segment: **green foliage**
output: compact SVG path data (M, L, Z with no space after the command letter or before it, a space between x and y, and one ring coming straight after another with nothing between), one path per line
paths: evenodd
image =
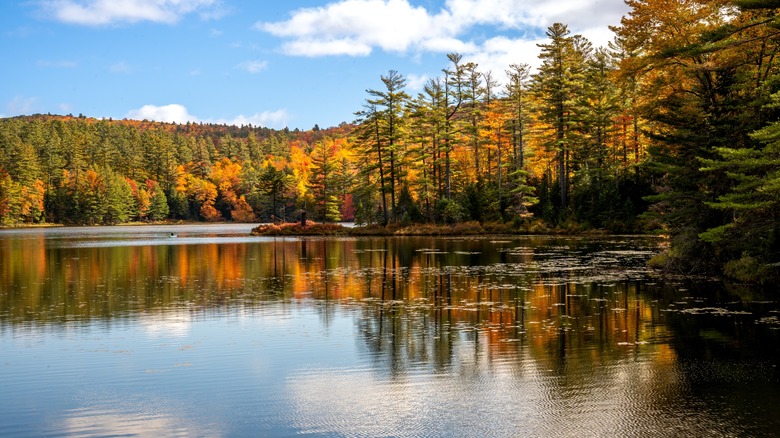
M780 122L775 122L751 134L758 144L741 148L715 147L716 158L702 160L702 172L723 174L734 184L714 200L707 202L708 207L728 213L725 223L711 228L700 234L702 240L717 245L722 251L722 257L730 262L741 256L743 260L746 255L774 264L780 260L777 229L780 212ZM780 104L780 92L772 96L773 106Z
M741 258L728 261L724 267L724 274L728 277L744 283L765 284L776 281L780 276L780 270L777 265L768 265L758 258L744 254Z
M404 185L398 197L397 214L401 219L401 222L406 224L413 223L419 223L424 221L422 213L417 205L414 201L408 186Z
M338 149L338 143L332 140L324 140L317 143L314 148L311 155L312 163L312 169L309 180L309 189L313 197L315 212L319 220L324 222L339 221L341 218L339 209L340 203L338 196L337 182L339 178L338 173L339 169L337 157Z
M586 61L590 55L591 49L590 43L579 35L571 36L567 26L560 23L556 23L547 29L548 43L539 45L541 52L539 57L543 62L533 79L534 83L533 88L539 103L540 118L548 127L544 143L549 151L556 151L557 171L557 183L560 200L560 214L568 215L570 182L569 175L573 165L571 161L572 152L581 146L583 139L578 129L570 129L577 126L577 119L584 110L575 97L583 95L586 85L585 81Z
M528 183L528 179L529 173L525 170L521 168L516 170L509 175L510 179L513 183L513 187L510 193L512 199L507 211L512 219L524 217L530 215L528 208L537 204L541 201L535 196L536 192L536 188Z
M443 198L438 201L435 207L435 211L437 222L451 224L462 222L468 217L467 212L459 202L455 200Z
M734 3L741 8L746 10L753 9L761 9L780 8L780 0L734 0Z
M103 224L114 224L126 222L135 215L135 203L131 187L127 180L119 174L107 168L104 172L106 180L106 208L103 220Z
M162 220L168 217L170 210L167 199L163 189L158 184L150 182L148 184L151 194L149 211L148 216L152 221Z
M273 132L267 128L231 127L223 125L182 125L124 120L120 121L37 115L26 117L0 119L0 173L4 174L5 211L1 220L6 224L32 223L44 220L69 224L94 224L123 222L127 220L218 219L213 203L209 205L212 188L200 183L210 179L221 156L229 155L234 165L242 170L240 178L248 183L235 185L235 180L216 188L215 202L221 203L224 217L253 218L253 213L246 200L261 191L260 183L250 181L253 171L268 160L283 160L276 163L285 177L283 187L274 184L282 199L276 208L267 207L262 201L253 206L262 211L281 211L290 206L292 170L290 160L291 143L298 140L289 132ZM152 181L162 189L154 195L144 181ZM274 144L267 152L276 158L264 154L263 144L268 141ZM319 139L330 135L333 129L317 131ZM132 200L128 205L128 184ZM168 210L163 205L167 198Z
M11 225L16 223L21 211L21 185L17 183L6 173L0 171L0 222L4 225Z
M381 209L381 205L377 200L377 195L372 186L359 186L356 191L353 201L355 205L355 215L354 220L356 225L365 226L370 226L383 223L384 215Z
M666 264L683 273L718 273L746 255L768 265L778 261L777 218L779 192L774 189L778 161L771 151L772 125L762 128L773 116L774 109L765 105L776 81L777 30L770 25L775 13L765 1L757 10L758 2L737 2L744 10L727 12L717 2L687 3L669 3L663 12L646 0L631 3L632 10L615 31L633 54L625 60L632 63L634 72L644 71L653 80L640 83L646 96L642 110L652 124L650 159L645 167L657 183L658 195L644 198L652 203L650 214L672 235L671 246ZM678 17L673 23L666 20L670 13Z

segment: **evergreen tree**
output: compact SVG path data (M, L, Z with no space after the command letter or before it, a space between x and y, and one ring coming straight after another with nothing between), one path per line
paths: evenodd
M5 163L0 163L0 167L4 168L15 181L25 186L29 186L34 180L38 179L41 175L37 152L33 146L29 143L22 141L16 133L9 130L3 130L0 134L0 148L4 149Z
M259 211L268 211L268 220L285 220L288 214L287 208L290 203L288 193L292 184L292 180L288 172L283 168L277 168L274 163L268 161L263 166L259 175L258 186L261 197L261 207Z
M148 215L148 219L155 221L163 220L167 218L170 211L166 195L163 189L156 182L148 181L147 184L150 194L150 203Z
M396 189L398 185L399 172L399 165L401 161L401 152L403 128L402 124L404 123L403 114L405 106L409 98L408 94L404 90L407 81L401 74L394 70L390 70L386 76L379 76L385 87L385 90L367 90L368 94L374 98L368 101L377 108L378 120L376 126L379 130L379 141L384 144L387 153L389 177L389 189L391 202L390 207L395 222L398 218L396 212Z
M21 215L22 195L21 193L22 189L21 185L13 180L7 172L0 168L0 224L5 225L13 225L18 223Z
M577 152L577 146L581 141L576 124L578 109L576 102L584 85L582 74L584 70L584 63L589 51L589 44L579 35L571 36L567 26L556 22L546 32L550 42L538 45L541 49L540 57L542 64L534 78L534 90L539 102L539 118L551 128L545 144L549 150L555 151L557 164L557 181L560 192L560 215L564 216L568 215L570 182L569 177L572 154Z
M465 90L466 75L462 60L462 55L455 53L450 53L447 56L452 65L450 69L444 69L445 78L443 82L444 88L442 107L443 125L444 171L445 191L445 195L448 201L452 201L452 153L456 143L455 134L460 130L456 125L457 117L465 100ZM449 210L455 210L453 207ZM448 202L447 205L452 204Z
M379 204L383 218L382 223L386 226L389 222L389 215L387 206L386 173L385 144L381 128L382 120L376 104L369 99L364 106L365 110L357 112L359 126L356 132L358 143L362 145L360 154L369 159L360 170L358 186L361 193L359 200L360 209L366 219L366 223L370 223L368 211L374 211L374 198L377 183L379 187ZM372 159L375 154L377 159Z
M483 103L486 93L484 86L482 74L478 70L478 64L469 61L462 66L464 78L463 91L463 98L464 102L466 122L462 129L463 134L468 138L468 143L472 150L474 165L473 169L474 173L474 180L479 182L482 178L482 172L480 158L480 126L483 116Z
M106 181L105 188L106 192L105 196L106 202L106 208L102 223L107 224L114 224L126 222L136 214L135 203L131 186L124 177L107 167L103 172Z
M337 172L338 164L336 157L337 151L337 145L333 140L327 139L316 143L312 151L312 170L309 180L309 190L311 191L314 202L316 216L323 222L337 221L341 219L340 217L337 182L338 178Z
M765 115L760 111L767 98L769 73L776 68L777 30L766 24L774 20L775 12L767 11L758 19L755 12L738 14L718 2L662 2L658 0L629 1L632 10L616 30L627 49L636 55L631 61L650 78L643 82L642 94L653 97L642 105L647 118L652 124L649 168L660 183L659 195L649 198L655 203L652 209L672 236L668 267L687 273L719 271L725 261L733 257L724 242L718 242L719 232L725 230L734 217L724 207L732 201L727 194L735 188L735 179L729 178L730 165L718 165L710 161L731 149L754 149L755 144L748 134L760 127ZM736 181L737 193L742 189Z

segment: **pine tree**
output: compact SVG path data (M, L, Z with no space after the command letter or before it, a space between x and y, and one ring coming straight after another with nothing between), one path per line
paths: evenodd
M338 167L337 154L337 143L331 139L326 139L315 143L311 156L312 160L312 169L309 180L309 186L314 202L317 217L324 222L337 221L341 219L339 210L338 189L337 184L338 178L337 171Z
M567 26L556 22L545 32L550 42L538 45L541 49L539 57L543 62L533 80L533 88L539 102L539 118L551 128L545 143L548 149L556 152L557 170L557 179L560 197L560 213L562 217L568 215L572 155L578 152L578 147L582 144L581 125L577 125L580 108L576 104L584 86L584 76L585 62L589 54L590 45L585 39L578 35L571 36Z
M633 66L634 71L644 71L641 94L649 97L642 108L652 125L649 168L659 183L659 194L648 199L654 202L653 211L672 236L669 266L684 272L719 272L727 260L735 256L731 239L721 240L737 212L729 212L725 206L734 200L727 194L743 190L738 179L728 178L733 166L715 162L726 156L741 157L744 153L731 154L728 150L755 149L756 145L748 134L759 128L766 116L761 109L768 96L770 73L776 68L777 30L768 24L774 20L774 11L740 13L717 2L666 2L659 0L634 0L627 3L633 8L615 31L628 52L633 52L634 58L623 62ZM742 167L736 160L734 168Z
M358 126L356 136L361 147L359 153L368 159L360 169L358 187L360 193L358 197L358 209L360 218L366 223L372 223L371 218L375 203L374 198L377 191L377 183L379 187L378 193L383 225L387 225L389 221L389 214L387 206L386 173L386 157L385 144L381 128L382 120L376 104L369 99L364 106L365 109L356 113Z
M169 207L164 190L156 182L148 181L147 186L150 193L150 204L148 214L148 218L153 221L157 221L166 219L169 213Z
M532 121L531 115L530 82L530 66L526 64L512 64L506 72L508 79L505 94L506 109L509 114L510 136L512 147L512 160L509 173L510 191L513 197L512 212L519 215L524 215L528 213L528 207L538 202L538 199L532 196L534 190L527 182L529 173L526 169L526 160L529 152L526 145Z
M404 90L407 81L401 74L394 70L390 70L386 76L379 76L385 87L385 90L367 90L368 94L374 98L369 100L369 104L376 106L378 118L376 126L379 130L379 141L384 144L387 153L389 176L389 189L391 202L390 207L394 221L398 220L396 212L396 194L400 173L399 165L403 156L401 152L403 126L404 120L402 116L409 97Z
M122 176L109 168L105 168L103 172L106 183L106 192L105 196L106 200L106 208L102 223L107 224L114 224L126 222L135 215L135 201L131 187L127 180Z
M452 65L450 69L444 69L445 78L443 82L444 88L442 107L442 112L444 160L444 168L445 196L448 201L452 201L452 153L456 143L456 133L460 130L456 125L457 117L465 100L465 90L466 75L462 60L462 55L457 53L449 53L447 56ZM449 210L455 210L454 207Z

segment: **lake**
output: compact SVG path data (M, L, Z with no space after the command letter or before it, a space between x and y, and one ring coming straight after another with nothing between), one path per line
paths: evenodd
M644 262L667 243L655 237L537 237L273 238L249 236L250 224L0 230L0 436L498 436L775 436L780 429L780 309L777 289L763 290L727 286L711 280L661 280L646 269Z

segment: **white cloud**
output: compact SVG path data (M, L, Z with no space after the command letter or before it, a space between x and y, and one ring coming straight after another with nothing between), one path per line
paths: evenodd
M248 72L252 74L257 74L267 69L268 63L267 61L256 60L254 61L247 61L242 63L238 65L238 69L239 68Z
M131 68L127 62L123 61L119 61L109 66L109 70L113 73L129 73L131 72Z
M147 21L162 23L175 23L184 15L195 12L200 12L201 17L211 16L213 10L219 9L220 4L219 0L45 0L41 2L44 9L52 18L65 23L80 25L97 26L108 25L118 23L133 23Z
M454 52L459 53L470 53L478 50L478 45L470 42L465 42L456 38L448 37L443 37L441 38L429 38L423 41L419 45L419 47L427 51L439 53L450 53Z
M223 119L209 120L205 122L240 126L245 125L261 126L279 129L286 127L290 118L289 114L285 109L274 111L266 111L254 114L250 116L239 115L231 119Z
M511 64L527 64L535 68L540 62L538 56L539 50L537 43L544 42L544 39L534 39L510 38L499 36L487 40L472 50L460 52L463 56L462 63L473 62L479 66L479 71L483 73L491 72L492 78L501 86L507 82L506 71ZM420 91L428 79L426 75L408 74L407 79L407 89L414 91ZM494 92L500 92L496 88Z
M309 56L313 57L317 56L336 55L363 56L370 54L372 49L370 45L350 39L344 39L328 41L322 41L303 39L299 39L284 45L284 49L285 53L296 56Z
M526 39L518 38L516 39L499 36L486 40L479 49L464 56L464 61L474 62L479 65L479 70L485 72L490 71L494 74L494 78L503 83L505 78L505 70L508 69L510 64L517 64L524 63L533 66L537 66L541 60L538 59L539 49L537 44L545 41L542 39Z
M159 121L160 122L177 123L196 122L198 121L196 117L188 113L188 110L183 105L175 104L170 104L162 106L150 105L145 105L139 109L129 111L126 117L130 119Z
M273 128L283 128L288 125L288 121L291 117L287 111L283 109L272 111L259 112L249 116L239 115L230 119L201 119L194 115L190 114L188 110L185 106L178 104L171 104L162 106L150 105L145 105L138 109L129 111L125 117L129 119L140 120L147 120L171 123L185 123L189 122L196 123L202 122L207 123L234 125L238 126L251 124L254 126L261 126Z
M589 38L595 36L594 43L603 44L609 40L607 26L619 23L620 18L628 9L622 0L561 0L555 1L521 0L447 0L440 11L430 11L421 6L413 6L406 0L342 0L315 8L304 8L293 11L287 21L256 23L255 28L287 40L282 47L285 53L296 56L323 56L334 55L367 56L376 48L392 52L422 51L476 53L484 42L478 39L485 37L467 35L477 26L491 26L500 30L524 33L529 31L533 38L555 22L568 23L574 33L580 33Z
M280 37L291 38L292 42L285 45L285 52L295 55L313 56L345 54L355 56L368 55L373 47L379 47L383 50L401 52L406 51L418 41L426 39L426 33L448 34L443 26L435 24L433 19L423 7L414 7L405 0L343 0L323 7L300 9L294 12L288 21L273 23L256 23L256 28ZM439 29L431 29L434 25Z
M429 76L425 74L420 75L414 74L410 74L406 76L407 82L407 89L415 91L421 91L429 80Z

